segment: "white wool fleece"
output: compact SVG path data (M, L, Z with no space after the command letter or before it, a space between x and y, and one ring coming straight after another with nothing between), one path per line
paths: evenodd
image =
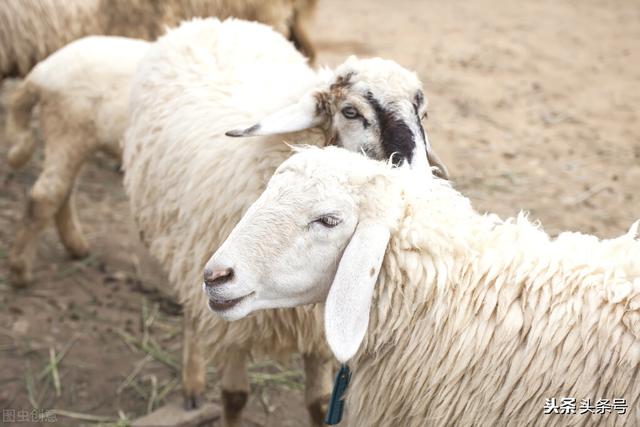
M344 426L545 425L564 426L569 423L640 426L640 238L637 221L623 237L604 240L578 233L564 233L554 240L523 214L503 222L494 215L480 215L473 210L469 201L448 184L421 171L395 168L334 147L305 149L285 162L272 177L267 188L209 262L212 269L234 265L234 277L215 289L218 296L239 290L248 297L237 305L236 318L269 306L283 307L326 301L325 320L326 338L336 358L349 363L353 376L346 395ZM545 399L567 397L580 400L625 399L629 407L626 414L544 415ZM303 263L305 273L286 283L286 272ZM339 218L329 226L316 218ZM305 245L304 254L289 249ZM259 237L248 231L265 230Z
M228 323L212 316L200 287L203 267L210 254L225 238L250 204L258 197L268 179L280 163L290 155L290 149L279 136L238 139L223 136L226 131L257 121L274 110L294 103L306 91L318 83L318 77L307 64L305 58L278 34L262 25L235 20L220 21L208 19L191 21L168 33L156 43L142 63L134 80L130 106L131 118L124 142L125 187L130 198L132 211L142 235L154 256L164 265L181 302L198 315L199 327L198 335L209 358L222 363L227 348L234 346L249 347L257 354L267 353L279 358L294 352L327 352L322 329L316 326L322 323L322 312L311 307L261 312L242 322ZM306 142L320 145L325 140L322 131L304 131Z

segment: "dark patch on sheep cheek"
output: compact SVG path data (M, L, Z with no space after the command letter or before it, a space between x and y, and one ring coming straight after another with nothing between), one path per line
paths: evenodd
M405 160L411 162L415 145L413 133L407 124L402 120L397 118L392 111L384 109L380 103L374 98L373 94L369 92L366 97L376 114L380 131L382 151L385 157L388 158L395 154L392 159L392 163L397 166Z
M375 268L372 267L370 270L369 275L370 273L370 277L373 277L375 273Z

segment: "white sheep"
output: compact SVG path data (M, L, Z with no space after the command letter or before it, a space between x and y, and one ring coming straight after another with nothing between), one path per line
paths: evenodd
M284 357L296 351L303 354L306 376L306 402L315 425L321 425L331 378L331 358L322 335L320 310L312 307L265 312L239 323L212 322L204 305L206 300L199 288L202 269L213 248L221 243L251 203L258 197L270 175L291 153L284 141L318 145L339 144L383 158L397 152L396 162L407 160L413 167L427 167L427 142L419 119L427 109L417 76L391 61L378 59L360 60L352 57L334 71L315 73L284 38L264 25L237 20L206 19L186 23L156 41L141 63L132 86L130 123L124 138L125 186L138 227L152 254L164 265L184 307L183 386L187 408L196 406L204 388L205 366L208 358L222 365L222 395L225 425L237 425L250 388L245 366L250 353ZM264 135L255 139L238 141L224 136L229 135ZM227 131L256 123L245 130Z
M8 154L9 166L19 168L27 162L35 148L35 138L29 126L33 107L40 105L39 121L45 153L42 171L29 193L24 216L18 228L9 256L9 279L13 285L22 286L31 281L36 238L53 218L61 240L72 257L80 258L89 254L89 246L82 234L75 210L73 192L75 180L83 164L98 151L103 151L118 159L121 157L120 141L126 128L130 82L136 67L149 46L149 42L119 37L91 36L70 43L38 64L13 93L7 116L6 139L14 143Z
M637 221L626 235L608 241L577 233L564 233L554 240L523 215L503 222L494 215L480 215L473 210L469 201L444 182L422 171L394 168L336 147L304 149L280 166L261 195L206 265L204 289L212 309L226 320L241 319L256 310L290 307L325 302L326 339L338 361L348 362L353 374L345 399L345 425L372 426L617 425L640 426L640 245ZM552 412L551 398L560 405L562 398L573 398L576 412L585 398L595 405L600 398L621 405L609 415L544 415L545 405ZM622 415L622 402L613 399L626 399L627 411ZM220 306L222 301L234 301L233 306Z
M0 12L0 79L9 75L25 76L36 63L75 39L96 34L124 36L152 40L164 33L165 26L174 26L183 20L198 16L236 17L259 21L270 25L287 37L307 56L313 61L315 53L306 31L307 22L318 0L94 0L4 0Z

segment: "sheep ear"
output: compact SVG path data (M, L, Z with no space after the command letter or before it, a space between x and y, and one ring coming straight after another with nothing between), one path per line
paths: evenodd
M248 128L232 130L225 133L228 137L244 137L279 134L299 131L311 128L320 125L325 121L326 117L318 106L319 92L315 91L304 95L302 99L296 103L283 108L268 115L258 122Z
M364 222L358 225L342 256L333 282L328 294L325 306L325 328L327 341L336 358L344 363L356 353L363 339L368 327L370 306L374 287L376 283L390 235L388 228L378 223Z

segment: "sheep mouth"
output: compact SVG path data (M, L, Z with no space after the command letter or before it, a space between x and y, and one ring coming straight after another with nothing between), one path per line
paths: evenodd
M209 308L215 311L219 312L228 310L232 308L248 297L252 296L256 292L251 292L251 293L241 297L233 299L226 299L218 297L213 297L215 298L210 297L208 303Z

